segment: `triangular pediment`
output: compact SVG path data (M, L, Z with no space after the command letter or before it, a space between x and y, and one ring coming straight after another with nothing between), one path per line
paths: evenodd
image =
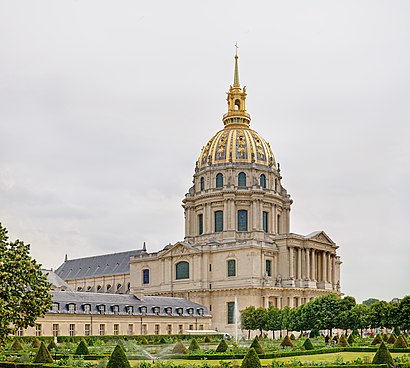
M173 245L167 245L161 252L161 256L179 256L191 254L196 254L201 252L189 243L185 242L178 242Z
M333 245L335 245L335 242L323 231L316 231L305 236L307 239Z

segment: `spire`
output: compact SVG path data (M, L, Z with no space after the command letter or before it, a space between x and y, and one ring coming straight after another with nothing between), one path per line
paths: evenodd
M146 244L147 243L143 242L143 249L141 250L146 251Z
M239 76L238 59L238 49L239 47L236 41L235 45L236 49L235 58L234 78L234 82L233 87L240 87Z

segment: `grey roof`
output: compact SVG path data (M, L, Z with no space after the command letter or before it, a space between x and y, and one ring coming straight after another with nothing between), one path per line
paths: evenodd
M52 284L52 290L72 290L69 285L54 272L51 270L41 269L42 273L46 275L47 275L47 281Z
M123 252L81 258L69 260L67 260L55 271L58 276L65 280L80 278L94 277L99 276L117 274L125 274L130 272L129 262L131 256L138 256L146 252L141 249L139 250L135 250Z
M75 314L100 314L99 306L105 306L105 314L110 314L129 315L128 307L132 306L133 310L132 315L140 316L143 315L162 315L166 316L171 315L177 316L181 315L186 316L192 315L197 317L209 314L207 308L199 304L182 298L172 297L146 296L141 300L133 295L125 294L94 293L88 292L62 291L51 291L53 303L58 303L58 310L51 310L50 313L68 313L68 304L75 304ZM84 305L90 305L90 312L84 312ZM118 306L118 311L114 313L113 306ZM154 311L154 307L160 308L158 311ZM146 312L142 307L146 307Z

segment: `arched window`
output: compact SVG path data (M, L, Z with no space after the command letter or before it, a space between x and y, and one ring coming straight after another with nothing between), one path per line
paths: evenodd
M238 213L238 231L248 231L248 211L246 210L239 210Z
M244 172L240 172L238 175L238 187L246 187L246 174Z
M199 214L198 217L198 234L201 235L203 234L203 214Z
M277 232L279 235L281 228L280 224L281 218L280 214L279 213L277 216Z
M222 188L223 186L223 175L222 173L218 173L216 176L216 188Z
M144 269L143 272L143 284L149 284L150 280L150 276L149 269Z
M235 101L235 105L234 109L236 110L240 110L240 100L238 99L236 100Z
M214 213L215 219L215 232L222 232L223 230L223 211L215 211L215 215Z
M204 177L201 177L200 180L200 189L202 192L205 188L205 181Z
M111 285L109 284L106 286L106 290L109 291L111 289Z
M266 176L263 174L261 174L260 177L260 185L262 188L266 188Z
M185 261L181 261L176 264L176 279L189 279L189 263Z
M268 232L268 222L269 216L268 212L264 211L263 210L262 217L263 231L266 232Z
M227 276L229 277L236 276L236 260L228 260L227 263Z
M117 284L117 291L123 286L121 284Z
M101 290L102 286L101 288L101 285L98 285L97 287L97 291Z

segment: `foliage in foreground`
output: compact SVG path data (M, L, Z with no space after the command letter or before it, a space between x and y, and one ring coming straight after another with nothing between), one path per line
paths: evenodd
M383 341L382 341L373 359L372 364L386 364L390 367L394 366L393 359L389 351Z
M119 344L115 346L115 348L111 355L106 368L131 368L130 364L125 354L125 353Z

